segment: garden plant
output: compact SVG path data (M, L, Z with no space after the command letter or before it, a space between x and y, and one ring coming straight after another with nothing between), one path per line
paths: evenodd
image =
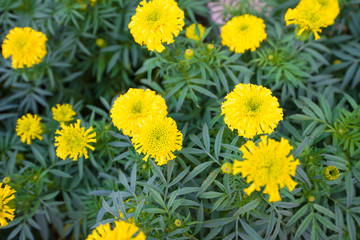
M42 240L85 240L218 239L226 240L295 239L360 239L360 0L0 0L0 240L21 239Z

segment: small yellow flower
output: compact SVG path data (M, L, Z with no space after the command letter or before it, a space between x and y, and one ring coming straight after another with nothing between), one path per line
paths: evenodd
M327 180L332 181L338 179L340 177L340 173L337 167L333 166L328 166L324 168L323 167L322 174L323 178Z
M231 51L238 53L243 53L247 50L255 51L259 47L261 42L267 38L267 35L265 31L265 27L264 21L260 18L247 14L243 15L234 17L223 26L221 34L222 44L229 47Z
M111 110L110 115L115 126L120 130L122 129L123 133L126 135L132 136L139 128L142 121L148 117L156 117L154 116L165 117L167 114L167 107L164 98L158 95L154 91L147 89L148 90L130 88L126 94L120 96L115 100Z
M96 45L100 48L104 48L106 45L106 41L102 38L97 38L96 41Z
M291 176L295 176L296 168L300 164L298 160L294 160L293 156L289 155L292 147L286 139L282 138L280 142L267 138L267 136L261 136L261 142L259 142L257 147L253 141L246 142L240 149L243 153L243 161L234 160L233 175L240 173L244 179L245 178L248 183L252 183L248 188L244 190L247 195L249 195L255 190L260 191L261 186L265 186L264 194L270 194L269 202L273 202L280 201L279 188L287 187L291 192L297 184L296 182L292 180Z
M69 122L74 120L74 115L75 117L76 113L73 109L72 105L68 104L57 104L56 107L52 107L53 119L61 123L64 122Z
M8 221L12 221L13 220L15 216L14 213L15 209L11 209L8 203L13 199L15 198L15 197L14 193L17 192L14 190L9 186L5 184L3 186L3 183L0 183L0 228L8 225Z
M222 172L227 174L231 174L232 172L232 167L233 167L231 163L227 162L225 162L221 167Z
M136 150L139 154L144 153L146 156L142 159L146 162L149 156L155 159L155 162L160 166L175 158L173 152L177 150L180 151L182 148L182 143L183 137L181 132L177 128L176 122L172 118L168 117L164 118L156 117L149 117L142 122L137 135L133 135L132 141L134 145Z
M178 6L177 2L173 0L151 0L148 2L145 0L141 1L136 10L136 14L132 16L131 21L128 26L132 35L133 35L135 42L141 45L146 44L149 51L153 51L162 52L165 48L161 43L165 43L169 44L174 42L174 36L177 37L184 25L184 13Z
M340 9L338 0L301 0L297 6L293 9L288 9L285 15L285 20L287 25L293 24L298 25L299 31L297 32L297 36L301 36L305 32L313 32L316 40L321 38L318 33L322 31L322 29L333 24L336 18L340 12Z
M64 160L69 156L71 158L76 162L78 158L84 156L86 160L88 157L88 152L86 148L88 148L92 150L96 149L88 143L96 143L96 132L91 133L94 129L91 127L85 131L85 127L80 127L81 120L77 120L77 122L68 126L61 124L61 130L58 130L54 133L60 135L55 137L55 146L57 147L56 152L57 156Z
M264 133L272 133L278 124L278 123L283 117L283 113L281 108L279 108L279 104L277 98L272 96L272 92L268 89L264 87L251 84L241 84L236 85L234 90L225 97L226 101L221 105L222 115L225 115L224 120L228 127L232 130L237 129L239 135L248 138L252 138L256 135Z
M194 54L193 50L191 49L186 49L184 54L185 58L189 60L193 58Z
M29 145L31 144L31 140L35 140L33 139L37 138L40 140L44 139L41 135L44 133L44 129L45 127L41 122L42 118L40 117L36 114L32 115L33 114L28 113L17 120L16 130L17 134L17 135L21 137L21 142L25 143Z
M127 221L130 223L135 223L135 221L134 217L130 217L132 218L128 218ZM125 221L124 216L120 210L119 209L120 220ZM130 210L129 211L130 213Z
M11 178L9 177L4 177L3 182L4 184L8 184L11 180Z
M2 45L2 53L5 59L12 56L12 66L14 69L27 67L31 67L36 64L40 63L44 57L47 53L46 47L47 37L42 32L38 32L33 29L29 27L21 28L15 27L7 34L4 41Z
M191 39L198 41L202 40L201 39L204 35L205 31L205 27L202 25L197 23L199 31L200 37L196 34L196 24L194 23L193 23L185 29L185 34L186 38Z
M111 223L106 223L108 224L98 226L97 228L93 230L91 234L85 239L88 240L141 240L145 240L146 238L145 234L133 223L128 223L124 221L116 221L115 223L115 227L113 228L111 227Z
M176 227L181 227L182 225L182 221L180 219L176 219L175 222L174 222Z

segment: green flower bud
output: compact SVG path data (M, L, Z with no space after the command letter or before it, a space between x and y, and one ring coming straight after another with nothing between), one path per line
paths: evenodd
M338 179L340 175L340 173L337 167L333 166L328 166L324 168L323 167L321 174L323 178L323 179L331 181Z
M182 225L182 224L181 220L177 219L176 218L175 222L174 222L177 227L181 227Z
M184 57L185 55L185 58L189 60L193 58L194 54L193 50L191 49L186 49L185 52Z

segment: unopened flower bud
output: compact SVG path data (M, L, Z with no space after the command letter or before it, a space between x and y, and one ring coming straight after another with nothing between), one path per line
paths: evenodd
M96 45L100 48L104 48L106 46L106 42L103 38L100 38L96 39Z
M177 219L176 218L175 222L174 222L177 227L181 227L182 225L182 224L181 220Z
M232 164L228 162L225 162L221 167L222 172L224 173L231 174L232 172Z
M340 175L340 173L337 167L333 166L328 166L324 168L323 167L321 174L323 178L323 179L331 181L338 179Z
M191 49L186 49L185 52L184 57L185 55L185 58L189 60L193 58L194 54L193 50Z
M3 182L4 184L8 184L11 180L11 178L9 177L4 177Z

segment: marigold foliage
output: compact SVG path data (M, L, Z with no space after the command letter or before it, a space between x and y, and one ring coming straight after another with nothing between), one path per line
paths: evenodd
M261 42L266 39L267 35L265 31L265 27L264 21L260 18L247 14L243 15L234 17L223 26L221 34L222 44L229 47L231 51L238 53L243 53L247 50L255 51L259 47Z
M170 160L175 159L174 151L179 151L182 149L182 145L183 135L177 128L176 122L172 118L168 117L164 118L156 117L150 117L142 121L138 134L134 135L132 141L134 145L136 150L139 154L144 153L146 156L142 159L146 162L149 156L155 159L155 162L160 166L166 164Z
M204 36L205 31L205 27L203 25L199 24L197 24L198 26L200 37L200 38L199 37L196 33L196 24L194 23L192 24L186 28L185 33L186 38L191 39L198 41L200 41L200 39L201 38Z
M111 229L111 224L109 223L102 225L99 226L95 229L92 232L86 239L87 240L145 240L146 238L145 234L133 223L129 223L122 221L116 221L115 223L115 227Z
M18 68L31 67L36 64L40 63L44 57L47 53L46 46L47 39L46 35L41 32L38 32L33 29L29 27L21 28L15 27L7 34L4 41L2 45L2 53L5 59L12 56L12 67L16 69Z
M226 101L221 105L222 115L225 115L224 120L228 127L232 130L237 129L239 135L248 138L252 138L256 135L264 133L272 133L278 124L279 121L283 119L283 112L279 105L277 98L273 96L271 91L264 87L251 84L241 84L236 85L234 90L225 97Z
M74 115L75 117L76 113L73 109L72 105L68 104L57 104L56 107L52 107L53 119L61 123L62 122L69 122L74 120Z
M161 43L165 43L169 44L174 42L174 36L177 37L184 25L184 13L178 6L174 0L151 0L148 2L144 0L141 1L136 10L136 14L132 16L131 21L128 26L132 35L133 35L135 41L141 45L146 44L149 51L153 51L162 52L165 48Z
M298 160L294 160L293 156L289 155L292 148L287 139L281 138L280 142L270 139L266 136L261 136L261 142L259 142L257 147L253 141L246 142L240 149L243 153L243 161L234 160L233 175L241 173L242 177L246 179L247 182L252 184L244 190L247 195L249 195L255 190L260 191L261 187L265 186L264 193L270 196L269 201L272 202L280 201L281 199L278 189L287 186L291 192L297 184L296 182L292 180L291 176L295 176L296 168L300 164Z
M321 33L322 29L333 24L336 18L340 14L340 9L338 0L301 0L297 6L293 9L288 9L285 15L285 20L287 25L294 24L298 25L300 29L297 34L298 37L305 31L309 31L313 32L316 40L320 39L319 32Z
M54 132L59 136L55 136L55 146L57 147L56 152L58 157L64 160L69 156L71 158L76 162L78 158L84 156L87 160L88 154L87 147L93 151L95 148L88 143L96 143L96 132L90 133L94 130L91 126L86 132L84 127L80 127L81 120L78 119L76 123L66 126L65 124L61 124L61 129Z
M118 97L115 101L110 112L110 116L115 126L125 134L131 136L138 131L142 121L149 117L156 117L154 116L164 117L168 114L165 99L152 90L148 89L147 90L130 88L127 93Z
M25 143L29 145L31 144L31 140L33 140L37 138L42 141L43 137L41 136L44 132L45 127L41 122L42 118L36 114L33 115L29 113L17 119L16 129L17 135L21 137L21 142Z
M14 213L15 209L14 208L10 208L8 204L10 200L14 199L15 197L14 193L17 192L8 185L1 183L0 184L0 228L8 225L8 221L12 221L13 220L15 216Z

